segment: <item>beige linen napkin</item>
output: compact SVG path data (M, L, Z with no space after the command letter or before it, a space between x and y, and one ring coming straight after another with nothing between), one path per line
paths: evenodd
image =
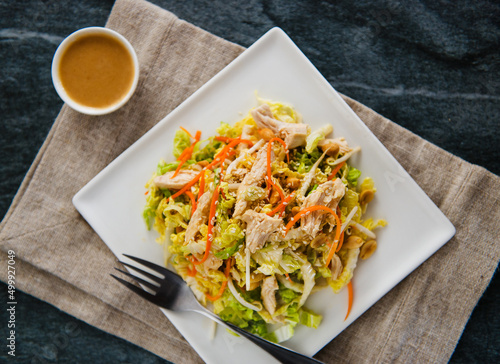
M145 1L118 0L113 8L107 26L123 34L135 46L141 65L141 76L136 94L124 108L110 115L98 117L84 116L64 106L26 177L1 225L0 237L1 259L5 259L9 248L16 252L17 288L52 304L70 314L108 332L121 337L176 363L202 362L200 358L158 309L115 284L109 275L117 260L106 246L73 207L71 200L74 194L115 158L155 124L242 52L243 48L219 38L177 18L172 14ZM468 163L438 148L346 96L346 101L453 223L457 229L456 236L447 244L315 356L328 363L444 362L449 359L472 310L488 284L500 258L500 247L495 243L500 221L499 200L500 178L482 168ZM6 270L1 270L0 278L6 282Z

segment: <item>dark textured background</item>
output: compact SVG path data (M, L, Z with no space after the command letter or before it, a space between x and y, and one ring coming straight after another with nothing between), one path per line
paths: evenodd
M351 1L248 0L243 2L230 0L162 1L152 1L199 27L243 46L250 45L274 25L283 28L337 90L361 102L426 139L470 162L483 166L495 174L500 174L500 4L496 1L395 1L391 0ZM0 93L1 106L0 147L0 216L4 216L24 176L37 153L62 105L52 86L50 75L51 60L55 50L64 37L82 27L105 24L114 1L95 0L73 1L0 1ZM166 363L162 359L133 345L90 326L29 295L18 293L17 320L17 361L31 363L69 362L74 363ZM500 362L500 280L497 274L474 311L452 358L451 363L487 363ZM7 332L6 301L6 286L1 282L0 299L0 362L9 360L5 343Z

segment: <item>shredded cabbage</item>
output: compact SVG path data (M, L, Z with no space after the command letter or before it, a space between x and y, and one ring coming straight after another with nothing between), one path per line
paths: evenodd
M227 137L234 138L238 137L242 132L242 125L232 126L227 123L223 122L222 121L220 125L216 130L219 135Z
M294 328L297 324L286 324L288 325L284 325L277 329L273 332L276 337L277 344L278 343L280 343L290 339L294 334Z
M183 130L181 129L176 131L174 138L173 145L173 150L172 154L177 158L180 156L183 151L191 145L189 135Z
M300 269L304 282L304 286L301 298L300 299L298 306L301 307L305 302L309 296L315 284L315 272L312 266L309 262L307 262L302 265Z
M245 191L243 197L246 201L256 201L262 199L266 196L266 190L260 187L256 186L249 186Z
M358 248L356 249L341 249L338 254L342 262L344 268L342 272L339 277L335 280L328 279L329 286L331 286L335 293L337 293L345 286L349 283L353 275L353 272L357 264L360 249Z
M294 149L290 155L290 162L289 164L292 170L303 174L307 173L312 167L316 161L320 158L322 154L318 149L314 149L311 153L307 153L304 148L300 147Z
M180 162L175 161L170 163L166 163L164 160L160 160L160 161L157 166L157 170L156 174L160 176L161 175L165 174L167 172L175 170L178 167L179 163Z

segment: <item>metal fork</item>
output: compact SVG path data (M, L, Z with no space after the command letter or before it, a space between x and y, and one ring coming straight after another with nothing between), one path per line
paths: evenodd
M174 311L192 311L197 312L227 327L231 330L248 339L266 351L282 363L287 364L322 364L320 361L296 352L282 346L263 339L221 319L200 304L189 287L180 276L165 268L145 260L124 254L128 258L147 267L163 276L162 278L124 262L121 263L147 277L157 284L153 284L128 272L115 268L117 270L156 293L154 294L147 292L139 287L111 274L111 276L137 294L160 307Z

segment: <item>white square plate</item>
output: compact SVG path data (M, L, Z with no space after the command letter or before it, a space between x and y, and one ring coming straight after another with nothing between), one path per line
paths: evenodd
M317 70L281 29L275 27L266 34L149 131L108 166L74 196L73 204L112 251L121 260L124 252L162 265L163 255L162 247L155 242L158 233L147 231L141 215L145 203L144 186L161 158L173 160L170 142L181 125L189 130L201 130L204 137L215 135L215 129L223 121L233 124L257 104L255 90L261 97L291 104L302 114L304 121L314 129L328 123L333 124L335 137L344 136L351 146L361 146L362 151L351 158L351 163L363 172L360 180L367 176L374 178L377 193L367 212L367 217L385 218L389 225L377 230L378 249L370 259L359 262L353 277L354 302L348 320L344 321L347 305L347 293L345 289L335 296L330 288L313 294L305 305L323 316L323 321L317 330L299 326L294 337L283 344L310 357L334 338L391 289L448 241L455 234L455 228ZM273 362L273 358L243 338L234 337L220 327L213 341L209 339L210 324L208 319L193 313L176 313L164 311L166 315L204 360L209 363L233 363L236 356L239 363Z

